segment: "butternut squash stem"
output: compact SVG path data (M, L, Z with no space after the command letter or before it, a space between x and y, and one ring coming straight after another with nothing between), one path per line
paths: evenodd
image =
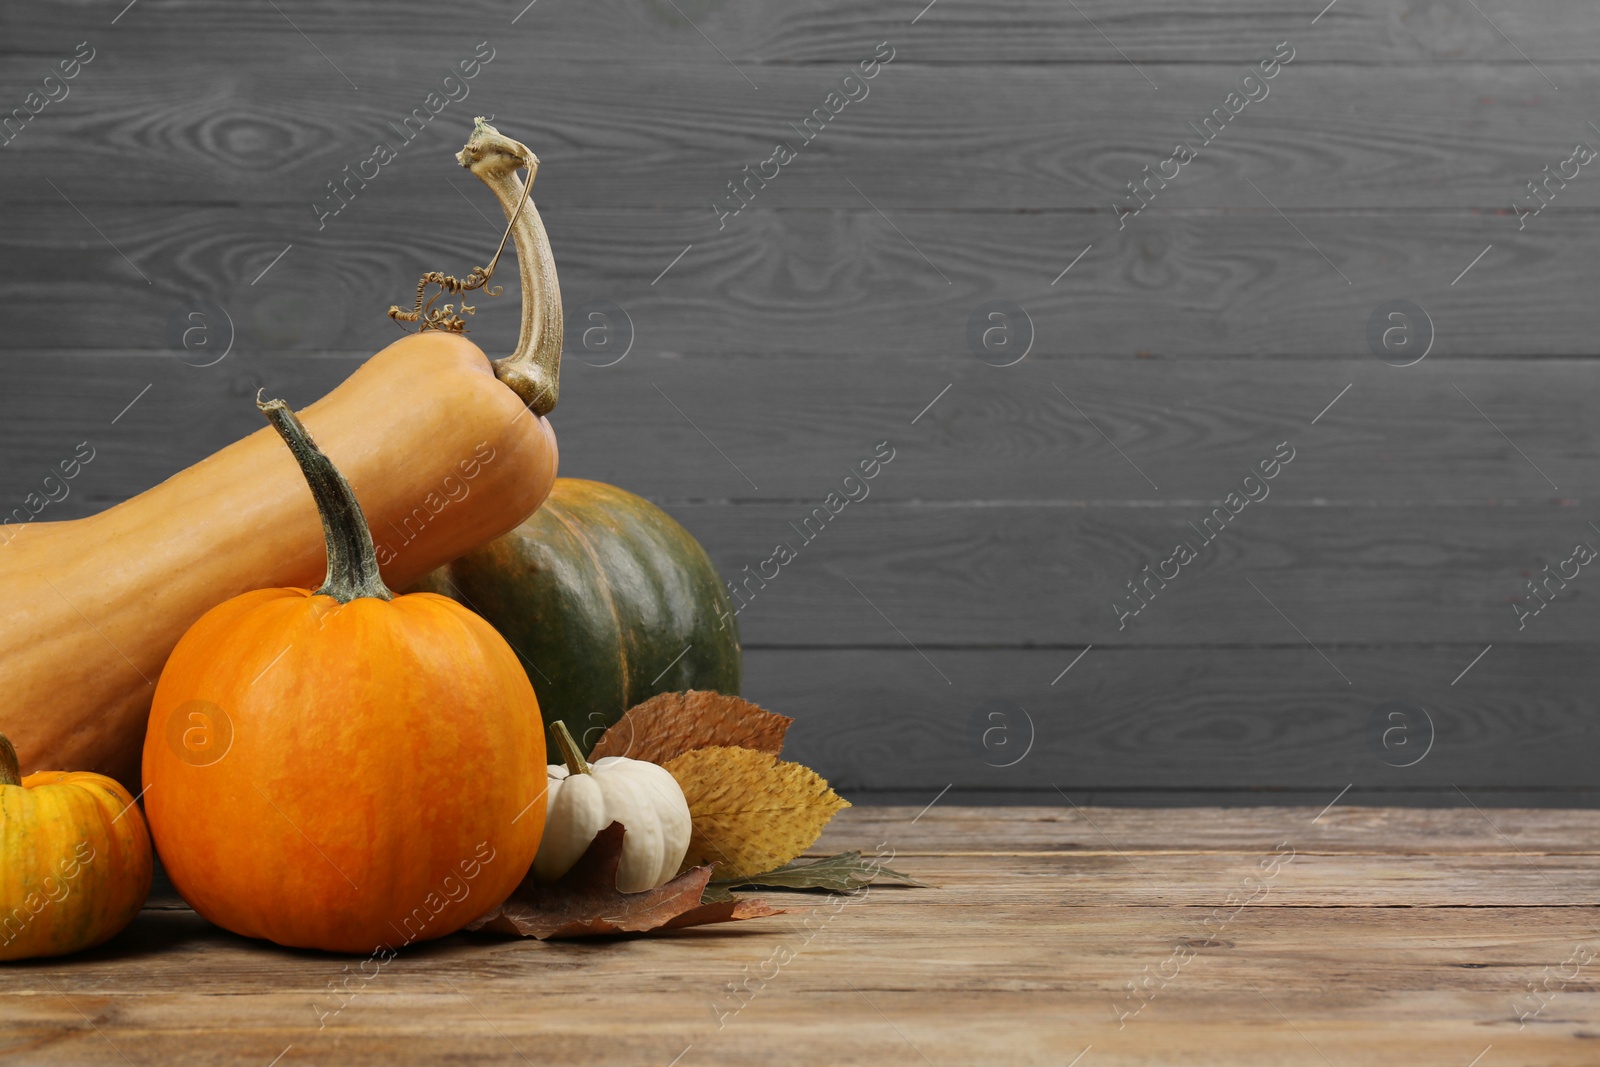
M19 760L13 745L4 735L0 733L0 786L19 785L21 781Z
M584 774L591 773L591 768L580 752L575 741L564 721L558 719L551 725L550 729L563 758L569 774Z
M323 585L313 594L331 596L342 604L363 597L392 600L395 594L383 582L368 524L349 483L318 447L292 409L281 398L263 402L258 391L257 407L288 445L309 486L316 503L325 534L327 550L327 574Z
M563 335L563 314L553 253L542 221L527 192L536 177L539 160L527 146L503 135L480 116L467 143L456 157L459 164L471 171L492 190L509 222L508 229L517 250L522 300L519 340L512 355L491 362L497 378L513 390L537 416L547 415L557 403ZM527 187L518 177L517 172L525 168L528 173Z

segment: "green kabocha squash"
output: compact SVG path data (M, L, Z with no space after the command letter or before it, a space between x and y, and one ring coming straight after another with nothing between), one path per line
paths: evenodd
M698 689L738 695L741 678L741 656L736 617L722 578L699 543L664 511L640 497L613 486L589 480L558 478L543 505L519 527L425 576L418 587L456 599L489 621L520 654L548 725L563 720L584 754L627 709L658 693Z

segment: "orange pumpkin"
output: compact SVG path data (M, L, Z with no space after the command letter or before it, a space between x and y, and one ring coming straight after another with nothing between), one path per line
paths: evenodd
M42 771L20 778L16 754L9 740L0 735L0 961L59 955L99 945L123 929L140 910L151 888L153 863L149 834L133 798L115 781L94 773Z
M381 580L370 534L351 489L281 400L260 405L300 462L324 522L328 575L321 589L262 589L236 597L208 611L179 641L157 684L143 755L147 813L159 852L173 884L197 912L226 929L290 946L365 953L447 935L502 902L523 878L537 851L545 820L545 749L536 697L515 653L489 624L454 601L431 594L393 595Z

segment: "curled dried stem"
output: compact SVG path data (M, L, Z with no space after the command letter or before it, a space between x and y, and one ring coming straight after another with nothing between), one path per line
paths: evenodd
M537 175L538 159L526 146L503 135L479 117L469 140L456 159L487 185L499 201L509 222L495 254L487 266L475 267L464 279L434 271L421 276L412 309L391 306L389 316L399 322L419 322L419 331L438 330L464 334L467 316L477 309L463 300L438 305L444 295L461 296L479 290L490 296L498 296L502 287L488 285L509 239L517 245L522 295L522 319L517 348L510 356L493 361L494 374L523 400L536 415L546 415L555 405L558 393L563 317L553 257L542 222L526 191ZM524 169L528 174L526 186L517 176Z

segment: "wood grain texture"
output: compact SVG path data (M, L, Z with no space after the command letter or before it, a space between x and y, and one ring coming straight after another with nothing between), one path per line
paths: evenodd
M812 851L822 855L859 847L864 840L895 840L897 855L992 855L1007 849L1023 852L1121 852L1128 855L1207 854L1237 849L1240 841L1294 841L1297 853L1380 855L1499 855L1512 846L1529 856L1600 853L1600 813L1564 810L1498 809L1490 817L1466 818L1466 812L1364 806L1348 799L1336 804L1293 809L1216 808L1175 818L1168 812L1067 803L1046 807L1014 806L1001 811L942 802L928 806L861 806L831 823ZM912 843L902 842L908 826L915 826ZM1002 841L994 840L998 823Z
M713 202L740 207L732 189L785 142L796 155L742 191L756 209L861 210L864 196L890 214L939 210L1100 213L1094 234L1117 231L1113 203L1139 208L1128 185L1164 173L1140 192L1153 206L1127 226L1142 230L1152 216L1197 209L1257 212L1398 211L1510 213L1514 197L1539 206L1525 187L1596 137L1577 101L1595 97L1600 73L1587 63L1548 66L1559 92L1530 64L1317 66L1312 41L1245 103L1236 96L1252 62L1273 56L1276 37L1255 37L1251 58L1237 64L1158 63L1140 67L1162 87L1157 93L1128 64L1021 64L950 68L920 63L908 44L827 121L803 125L861 60L872 58L878 38L866 37L836 66L763 69L757 93L696 36L689 54L646 53L602 63L565 57L543 44L492 42L496 57L414 136L400 126L476 47L476 37L416 38L362 49L347 69L362 91L353 91L312 47L293 32L266 38L212 38L202 49L141 52L110 40L70 84L67 97L47 106L0 149L0 196L29 205L59 202L45 175L83 205L279 204L293 208L297 229L317 230L313 201L339 207L328 183L341 183L384 142L398 157L339 190L351 205L326 222L327 231L345 230L352 216L389 217L392 228L431 201L460 201L444 179L471 189L454 159L475 114L492 114L542 160L534 196L555 215L583 209L693 211L702 241L720 233ZM1543 194L1555 202L1527 230L1561 230L1551 219L1600 207L1600 180L1574 165ZM8 63L0 79L0 104L18 108L52 66L42 60ZM1161 169L1180 141L1192 148L1194 161ZM202 92L174 89L172 63ZM748 213L726 222L726 230L749 226Z
M874 511L869 497L855 517L848 508L809 542L796 534L811 505L686 506L675 509L737 586L741 632L746 643L794 645L894 642L896 625L917 644L948 647L971 643L976 632L991 646L1111 644L1138 645L1303 643L1294 626L1321 647L1443 643L1588 644L1600 638L1591 577L1569 560L1579 542L1600 552L1600 538L1575 508L1458 507L1336 508L1263 505L1255 516L1248 509L1208 545L1195 531L1213 512L1211 503L1113 508L884 505ZM1172 559L1176 545L1192 546L1199 556L1181 569ZM792 547L799 557L778 569L780 546ZM1564 583L1556 572L1564 563L1578 577ZM1529 589L1549 565L1550 585Z
M865 793L1039 800L1051 788L1179 802L1344 787L1421 803L1462 803L1451 783L1495 797L1591 803L1594 616L1582 577L1521 631L1513 607L1528 578L1591 536L1597 384L1592 250L1600 239L1600 179L1586 166L1538 217L1518 220L1511 203L1581 140L1592 144L1600 29L1579 0L1526 3L1210 0L1184 4L944 0L865 6L833 0L589 0L585 4L460 3L446 17L411 0L371 10L309 0L222 7L193 0L145 0L113 11L82 2L0 9L0 116L86 38L97 51L70 88L0 147L0 322L0 513L17 506L83 441L97 457L39 519L70 519L127 498L256 427L256 389L308 403L398 334L382 313L431 268L464 274L498 239L497 214L452 159L472 114L490 114L542 156L536 195L559 260L569 331L559 431L566 474L610 481L660 502L689 526L728 576L743 578L882 440L897 449L893 465L742 613L752 697L799 719L794 743L832 777ZM1298 451L1273 488L1125 629L1110 603L1283 440ZM321 227L312 205L483 41L496 52L471 85ZM883 40L896 58L735 217L711 207ZM1118 218L1129 182L1156 168L1281 40L1296 57L1139 215ZM1439 747L1414 768L1389 767L1372 748L1372 714L1393 699L1436 714ZM985 699L1072 716L1011 769L982 745ZM1433 345L1420 365L1391 368L1369 348L1385 304L1404 298L1424 308ZM515 306L483 299L472 337L495 356L512 347ZM1007 349L974 344L1004 303ZM1071 656L1093 643L1090 657L1050 688Z
M81 956L9 968L0 978L0 1059L21 1063L170 1062L510 1063L667 1063L770 1062L803 1047L808 1058L831 1063L1062 1064L1092 1045L1093 1062L1259 1064L1469 1062L1489 1046L1508 1063L1582 1064L1600 1006L1574 953L1594 943L1592 904L1600 813L1498 812L1502 835L1473 812L1293 809L1148 813L1094 807L1057 820L1030 808L1007 813L937 806L928 811L854 808L839 815L821 845L888 852L931 888L878 887L854 900L783 894L801 910L786 918L611 942L539 943L460 935L407 950L341 1003L330 994L359 961L276 948L223 933L164 895L111 944Z
M670 53L720 63L696 26L741 65L852 62L861 44L889 38L915 47L920 62L964 65L1065 62L1111 66L1124 63L1117 50L1136 62L1255 62L1261 42L1316 40L1320 60L1360 64L1492 62L1523 63L1507 37L1538 62L1589 62L1600 45L1582 0L1543 0L1539 3L1482 5L1492 24L1467 5L1440 5L1424 1L1343 0L1319 18L1322 5L1282 0L1198 0L1168 7L1082 0L1077 9L1043 0L1009 0L861 5L842 0L814 0L803 5L766 0L735 4L720 0L647 1L593 0L585 5L537 7L487 0L453 3L450 21L442 21L436 8L414 0L389 3L381 25L317 0L286 0L271 7L222 10L201 0L140 0L139 17L125 16L107 31L113 15L85 3L7 10L0 19L0 52L46 55L70 34L97 30L140 50L170 46L175 25L201 38L237 33L255 40L283 37L290 20L338 58L380 64L369 48L374 35L400 47L424 25L432 35L490 35L547 49L554 54L610 65L626 54Z
M1387 302L1406 298L1424 307L1436 339L1427 358L1593 355L1591 306L1574 295L1600 231L1600 214L1534 220L1521 235L1513 218L1464 213L1326 214L1299 218L1315 248L1263 202L1230 213L1145 213L1119 234L1109 215L915 212L885 217L841 197L834 212L755 212L719 235L711 212L546 211L568 309L568 350L599 365L611 362L588 315L604 303L622 308L603 324L620 338L631 324L635 356L848 357L854 373L888 356L982 369L1026 349L1027 360L1292 358L1373 359L1368 322ZM206 301L227 310L244 350L375 350L398 336L386 308L409 303L418 277L429 269L464 273L490 256L499 234L442 182L439 197L395 222L380 205L318 235L310 211L283 206L253 209L247 219L234 209L81 205L91 222L61 199L20 212L0 237L0 299L29 313L13 315L3 349L157 349L178 345L177 321ZM479 300L471 334L488 350L510 351L517 315L509 297ZM1013 304L1010 353L978 346L994 302ZM1051 284L1087 245L1094 246L1057 284ZM1450 283L1492 244L1492 248L1455 287Z
M1457 805L1504 803L1481 791L1538 788L1574 792L1593 788L1595 658L1586 645L1523 647L1496 645L1470 667L1483 645L1361 649L1321 646L1350 684L1309 646L1292 642L1273 648L1194 645L1163 648L1076 647L1031 649L909 648L889 627L885 645L874 649L753 649L746 654L744 691L753 701L793 716L784 755L816 769L848 800L893 790L897 803L928 803L945 787L1016 802L1066 804L1057 787L1082 804L1090 794L1136 786L1194 799L1208 789L1280 791L1321 806L1348 786L1369 800L1431 790Z
M1152 506L1172 507L1178 526L1201 519L1285 440L1295 451L1259 509L1245 508L1236 529L1277 508L1327 508L1371 522L1397 510L1422 517L1431 508L1502 508L1528 516L1526 567L1561 549L1584 528L1600 437L1587 411L1600 371L1590 360L1433 360L1398 370L1369 357L1307 365L1277 360L1026 361L1002 370L968 357L917 359L792 358L708 359L639 354L605 368L568 353L562 407L551 417L562 442L562 474L616 483L678 512L686 505L761 504L791 509L738 532L695 520L694 533L748 551L765 550L790 519L798 523L886 440L896 456L869 485L870 496L839 516L841 533L884 506L945 506L941 519L959 522L958 506L1052 508L1084 518ZM0 469L0 500L18 502L43 472L86 437L109 451L86 467L55 515L75 518L132 495L258 428L257 388L308 404L342 381L368 353L271 352L240 341L224 361L204 368L210 349L123 352L58 350L16 355L7 363L0 407L8 463Z

